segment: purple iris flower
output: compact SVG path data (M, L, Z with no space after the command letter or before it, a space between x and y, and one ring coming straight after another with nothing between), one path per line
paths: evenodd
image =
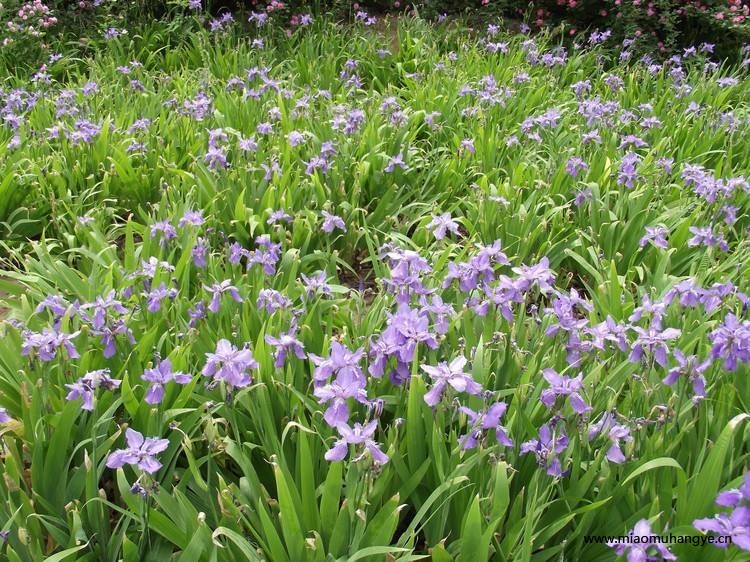
M667 358L669 350L666 342L677 338L681 335L681 330L674 328L661 329L661 321L653 320L647 330L637 326L631 328L639 335L633 343L629 361L637 362L642 359L646 351L653 355L654 360L663 367L667 368Z
M621 464L625 462L626 458L620 446L621 441L629 442L633 440L628 427L624 425L616 423L615 415L607 411L597 423L591 426L588 436L590 441L599 435L606 433L612 443L607 451L606 458L611 462L617 464Z
M729 251L729 246L723 234L719 232L714 232L713 227L688 227L693 236L687 241L688 247L703 246L713 248L718 248L725 252Z
M554 317L557 321L550 324L545 331L545 336L554 336L560 331L571 333L576 333L588 324L588 320L582 316L582 311L590 312L593 308L589 302L579 297L577 290L572 288L569 296L559 292L553 302L553 306L544 308L544 312Z
M614 550L617 555L621 556L627 553L627 558L629 562L646 562L658 560L677 560L676 556L672 554L668 547L656 540L651 540L659 537L653 532L649 523L645 518L637 522L632 530L624 536L629 537L629 541L610 541L606 544Z
M160 285L145 295L147 298L147 311L154 313L160 310L161 306L161 301L166 298L173 299L177 296L178 291L174 288L168 288L166 284L162 282Z
M424 116L424 120L430 128L430 129L435 130L439 128L439 124L435 120L442 115L440 112L430 112Z
M331 294L331 290L327 280L327 274L323 271L319 271L308 278L304 273L299 274L306 292L307 298L311 298L320 291L323 295L327 296Z
M584 330L584 332L592 336L592 347L604 351L606 342L613 343L622 353L628 350L627 332L629 328L627 325L618 323L610 316L608 315L605 321Z
M313 354L308 354L309 359L317 366L313 374L313 379L316 386L320 386L334 376L337 383L342 386L348 386L355 381L359 382L361 387L365 387L366 379L361 367L360 363L364 355L364 349L360 348L353 352L342 344L334 340L331 344L330 354L328 358L324 358Z
M128 313L128 309L125 308L119 300L115 299L116 292L112 289L107 295L103 296L97 297L94 302L81 305L80 309L82 312L93 309L93 318L83 315L85 320L91 323L92 327L98 330L104 328L107 322L107 315L109 311L113 312L120 315L124 315Z
M0 423L6 423L13 420L12 419L8 414L6 409L2 407L0 407Z
M389 118L391 126L400 126L407 122L407 116L402 110L398 110L391 113Z
M575 178L582 172L586 172L589 168L588 164L585 161L578 157L571 157L567 162L565 167L566 171L571 177Z
M553 285L555 281L555 275L549 267L549 259L545 256L536 264L531 266L523 265L511 269L518 275L517 283L516 287L522 292L526 292L536 285L542 293L551 293L554 289Z
M132 125L128 129L128 133L132 134L138 132L143 132L148 131L149 127L152 125L152 121L150 119L142 118L143 119L138 119L134 121Z
M98 92L98 84L94 82L88 82L81 87L81 91L85 96L89 96L97 92Z
M83 399L82 409L92 411L94 407L95 390L101 388L111 391L115 390L120 386L121 380L113 379L109 376L109 369L102 369L89 372L79 379L74 383L64 385L70 390L66 397L67 400Z
M388 360L392 357L396 359L396 364L390 375L393 384L401 384L408 380L411 374L409 365L413 360L417 345L422 343L432 350L439 347L434 335L429 331L429 316L417 310L412 309L406 304L400 304L396 313L389 317L387 327L371 345L370 353L372 357L369 370L372 375L379 378L383 376Z
M146 369L141 377L150 384L144 401L149 404L159 404L163 400L165 393L164 385L170 382L174 382L178 384L189 384L192 380L192 376L182 372L176 372L172 371L172 365L170 359L164 359L154 368Z
M589 44L594 45L602 43L609 39L613 33L609 29L601 32L596 30L591 33L589 37ZM611 75L606 78L618 78L613 75Z
M150 227L150 238L153 239L160 233L162 234L162 238L160 244L164 245L164 243L177 237L177 233L175 227L167 221L160 221L153 223Z
M284 222L291 223L294 218L291 216L282 209L280 210L276 210L271 212L267 220L267 224L272 225L280 222Z
M709 338L712 344L711 355L714 359L723 359L723 364L724 368L730 371L735 371L739 362L750 362L750 321L746 320L740 322L734 314L728 313L721 324L709 334Z
M665 312L668 305L666 302L652 301L648 294L644 294L641 301L641 306L635 308L629 318L629 322L636 322L640 321L644 314L650 315L653 322L660 322Z
M433 271L427 262L416 252L396 247L392 245L385 245L381 250L381 258L387 258L390 266L390 279L383 279L387 289L396 295L396 299L399 305L411 303L411 296L418 295L421 299L431 292L425 286L422 279L424 274Z
M581 144L585 145L593 142L597 144L601 144L602 140L600 135L598 129L595 129L583 134L581 138Z
M426 304L420 309L420 313L426 312L432 315L436 334L441 335L447 333L449 326L449 322L451 318L455 317L456 313L454 307L447 303L445 303L440 295L434 294L432 296L430 304Z
M255 360L249 347L238 349L226 339L221 339L217 344L216 351L212 353L206 353L207 362L202 371L202 375L214 378L211 387L223 381L230 389L248 387L253 381L247 370L258 369L259 364Z
M210 248L208 243L205 238L198 236L191 251L191 255L194 265L198 268L202 269L206 267L207 263L207 258Z
M662 127L662 123L657 117L652 116L641 119L640 126L645 129L658 129ZM669 159L665 158L661 158L655 163L664 169L668 174L670 165L668 162Z
M676 383L680 376L686 377L691 382L694 396L692 401L696 403L705 398L706 388L706 381L703 374L711 364L711 360L707 359L701 362L698 359L695 355L685 356L680 349L675 348L673 352L678 365L670 370L667 376L663 380L664 384L672 385Z
M652 227L649 226L645 227L646 234L640 239L639 244L642 247L646 246L649 242L658 248L667 249L668 245L667 237L669 233L665 227L661 226L656 226Z
M209 287L204 285L204 289L212 294L212 298L210 303L208 306L208 310L213 313L219 312L221 295L227 292L235 302L241 303L243 300L237 288L231 284L231 280L225 280L220 283L215 283Z
M298 131L291 131L287 136L287 141L291 147L295 147L305 142L305 138L304 134Z
M518 289L516 281L505 275L500 275L496 286L486 288L487 295L492 303L494 303L503 317L509 322L514 322L514 317L513 304L525 303L525 295Z
M568 448L569 440L562 427L551 427L551 424L544 424L539 430L539 437L522 443L520 450L520 454L534 453L540 467L545 468L548 475L556 477L563 476L562 466L559 456Z
M24 330L21 354L23 356L29 356L35 351L41 361L46 362L52 361L56 357L58 349L62 348L66 352L68 359L75 359L80 356L71 340L79 335L80 331L69 334L64 333L51 329L46 329L40 333Z
M101 125L97 125L87 120L77 120L74 125L74 129L68 133L68 137L73 145L79 145L80 143L91 144L101 131Z
M666 174L671 174L673 170L674 158L659 158L656 162L657 165L663 169Z
M433 232L433 234L437 240L444 239L448 231L460 236L459 229L459 224L451 218L450 213L444 213L438 216L432 215L432 221L425 227L429 230Z
M272 133L273 131L273 127L272 123L264 122L259 124L256 128L256 130L258 134L267 135Z
M437 349L437 341L434 336L429 331L429 317L416 310L401 304L395 314L389 318L389 327L394 329L398 334L402 340L402 346L398 353L402 361L408 363L412 362L417 343L423 343L428 347L432 349Z
M35 314L40 314L46 310L50 311L55 319L62 317L69 309L71 305L60 296L58 295L48 295L38 305L35 310Z
M736 507L743 501L750 502L750 472L746 472L744 476L743 483L738 489L733 489L722 492L716 497L716 504L725 507Z
M283 294L276 290L272 289L262 289L259 293L256 304L259 311L264 308L268 314L274 314L277 310L289 308L292 304L291 300Z
M716 497L716 504L723 507L730 507L734 508L731 513L720 513L711 518L698 519L693 522L693 526L697 529L704 532L714 532L725 538L725 540L713 542L715 546L725 549L729 544L733 544L745 551L750 551L750 506L747 505L750 500L750 472L746 472L744 477L743 484L737 489L723 491Z
M440 401L447 386L450 386L458 392L465 392L471 395L476 395L480 394L482 390L482 386L478 383L474 381L470 374L462 372L468 360L465 357L459 356L452 360L449 364L445 362L439 362L437 366L421 365L421 369L430 376L433 381L433 386L424 396L425 402L432 407L436 406Z
M321 213L324 219L321 230L326 233L330 233L337 228L346 233L346 226L342 218L336 215L331 214L324 210Z
M283 368L288 354L292 353L300 359L305 359L306 357L303 344L295 337L296 331L296 325L293 324L288 332L280 334L279 338L269 335L265 336L265 342L276 347L274 354L274 364L276 368Z
M588 80L584 80L575 83L571 85L571 89L572 88L577 98L582 98L584 93L590 92L592 88L592 83Z
M280 259L281 255L281 244L271 243L269 237L257 237L256 242L259 246L255 251L245 253L248 257L247 267L248 271L254 265L260 265L265 275L274 275L276 272L276 265Z
M629 152L623 157L618 170L618 183L630 189L634 187L635 182L640 179L637 168L640 161L640 156L633 152Z
M252 12L247 21L252 24L254 21L257 27L261 27L265 25L268 20L268 15L264 12Z
M479 251L474 259L483 264L487 260L493 265L510 265L510 262L504 252L502 252L502 244L501 240L496 240L490 245L479 245Z
M560 396L567 396L574 411L580 415L593 409L583 399L580 392L583 388L582 373L580 373L574 378L565 377L560 375L552 368L543 369L543 377L552 387L543 390L540 396L541 402L549 408L553 408Z
M716 80L717 84L723 87L728 87L733 86L739 83L738 79L734 77L723 77Z
M186 210L182 218L179 220L178 225L180 227L184 227L188 225L195 226L200 226L205 223L205 219L201 210L196 211L190 210Z
M495 275L495 271L489 256L485 255L478 255L466 262L457 263L453 262L448 262L448 271L443 280L443 287L447 288L454 280L458 280L458 284L460 291L469 292L479 287L480 283L488 283L494 279Z
M731 541L714 542L713 544L720 548L727 548L729 544L733 544L745 551L750 551L750 507L746 506L741 506L733 510L730 514L722 513L716 515L712 518L704 518L693 521L693 526L697 529L703 532L714 532L722 536L731 538Z
M226 153L223 148L215 146L209 147L204 158L205 163L210 170L224 170L228 168L229 164Z
M325 459L329 461L340 461L344 459L349 451L349 445L363 445L363 451L359 456L353 459L354 463L360 461L368 452L375 463L381 465L385 464L389 461L389 457L380 449L378 444L373 438L377 425L377 420L374 420L363 426L359 423L355 423L353 427L350 427L346 424L341 424L336 428L342 438L335 442L334 446L325 453Z
M142 470L147 473L152 474L158 471L163 465L156 459L156 455L166 450L169 445L169 440L152 437L144 438L142 434L129 427L126 431L127 448L114 451L108 457L106 466L110 468L120 468L126 464L136 465Z
M116 344L116 336L121 335L127 335L129 342L133 345L136 343L132 331L121 318L114 320L109 324L100 329L95 328L91 330L91 335L101 336L101 342L104 347L103 354L104 358L111 358L117 353Z
M126 31L115 28L110 27L105 30L103 35L104 39L109 40L114 39L127 32Z
M256 140L254 136L247 138L240 138L239 143L239 148L244 151L254 152L258 150L258 145Z
M622 149L628 147L633 146L637 148L647 147L649 145L640 138L634 135L624 135L618 148Z
M721 211L724 216L724 222L729 226L734 225L737 221L737 213L740 209L736 206L726 204L721 207Z
M342 424L346 424L349 419L349 408L346 400L352 398L362 404L369 404L366 391L364 387L362 379L352 379L341 384L335 382L321 386L317 386L314 390L314 394L318 399L320 404L329 404L324 414L325 421L332 427L337 427Z
M243 256L246 256L250 253L237 242L233 242L235 243L230 244L228 248L229 251L228 260L230 264L235 265L239 264Z
M728 297L734 295L747 307L747 300L743 293L737 291L735 286L730 282L726 283L715 283L710 288L706 289L697 288L690 293L681 294L680 304L687 306L697 306L696 301L703 306L706 313L708 314L719 308ZM679 286L675 286L676 291Z
M459 439L459 444L462 450L468 450L476 448L487 432L495 429L496 439L499 444L508 447L513 447L513 442L508 435L507 429L500 424L500 420L507 410L507 404L504 402L499 402L494 404L484 411L477 412L466 407L460 407L459 410L467 416L470 428L468 433Z
M159 268L161 268L167 271L174 271L175 267L165 261L161 261L156 258L157 257L151 256L148 261L144 260L141 261L141 267L128 277L134 279L142 276L152 280L156 275ZM123 308L121 310L118 308L119 313L124 313L128 311ZM114 291L109 294L112 298L114 295Z
M461 141L460 145L460 149L467 152L471 154L476 154L476 149L474 144L474 140L470 138L466 138Z
M344 132L344 134L349 135L355 134L362 126L364 124L366 116L364 111L360 109L352 109L348 111L342 107L343 111L338 113L331 122L331 126L336 130Z
M206 307L203 301L199 301L193 308L189 309L188 314L189 318L188 325L189 328L195 328L198 322L206 317Z
M310 160L306 162L304 162L306 166L305 171L306 175L313 176L316 171L320 171L324 176L330 169L331 163L326 157L321 155L322 156L312 156Z

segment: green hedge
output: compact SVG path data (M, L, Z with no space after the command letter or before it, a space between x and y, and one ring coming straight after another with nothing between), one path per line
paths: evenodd
M750 40L749 9L747 1L735 0L534 0L364 0L357 2L344 0L202 0L200 14L208 25L210 19L228 11L235 13L237 22L245 23L249 12L264 12L282 28L294 27L300 14L331 14L342 19L355 20L358 12L365 11L376 16L388 13L415 11L425 19L439 21L444 15L467 16L488 23L503 17L525 22L533 29L562 24L563 35L571 42L582 42L584 33L599 30L611 33L610 45L619 46L626 40L629 54L655 53L665 55L690 45L705 43L715 44L715 55L722 58L736 56L741 45ZM33 2L22 0L6 0L0 7L0 40L6 60L20 60L30 64L43 61L59 38L102 37L104 30L110 27L127 29L154 19L173 19L196 12L190 9L190 0L37 0Z

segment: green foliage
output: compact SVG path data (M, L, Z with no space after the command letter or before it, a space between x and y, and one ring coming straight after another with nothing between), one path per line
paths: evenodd
M693 194L680 177L683 164L700 164L718 178L748 176L750 164L746 102L750 89L744 68L705 68L700 57L685 62L686 93L677 88L667 67L611 66L625 87L611 89L602 70L602 49L574 52L561 64L548 67L530 62L526 36L499 36L509 52L493 54L459 27L433 28L419 18L406 18L380 31L319 21L286 37L269 28L258 32L266 48L254 47L238 29L212 35L196 26L177 42L166 22L93 46L88 59L67 54L50 66L45 96L25 112L22 146L9 149L13 131L1 131L0 225L7 262L0 277L1 315L37 332L49 326L49 315L35 308L49 294L86 304L112 290L136 287L127 301L135 344L120 336L114 356L105 358L100 337L71 312L60 316L63 331L82 330L74 342L82 357L42 361L20 355L23 332L5 321L0 340L0 402L13 420L0 426L0 526L9 533L1 553L12 561L353 561L400 560L479 561L612 560L610 548L584 542L585 535L625 534L640 519L690 535L694 518L711 516L716 492L737 484L749 459L747 414L750 401L747 364L730 373L717 361L707 370L708 399L693 405L687 380L674 387L662 383L664 369L617 352L588 357L567 375L583 371L584 394L594 410L583 418L565 410L562 423L572 439L564 460L567 477L554 479L519 449L550 417L540 398L543 368L567 369L565 341L545 334L553 319L529 312L551 304L534 290L511 322L496 310L479 317L454 286L440 293L457 311L437 350L418 345L408 388L372 377L369 391L383 401L377 440L391 460L379 467L368 458L329 463L324 456L337 438L312 393L312 362L293 358L277 369L265 335L277 336L291 325L291 310L270 315L256 305L261 289L273 288L303 306L296 320L306 351L326 358L335 340L357 349L383 330L395 299L379 285L390 274L379 248L391 242L429 257L435 279L442 280L450 264L471 258L477 245L500 241L514 267L548 258L561 290L575 289L593 305L586 320L625 322L646 293L656 300L688 276L704 288L727 280L744 289L750 281L748 193L737 190L737 224L723 228L732 251L690 246L690 228L719 218L720 207ZM460 356L472 358L467 370L494 398L510 404L503 422L516 444L501 448L492 434L475 450L462 450L458 441L472 426L447 398L433 409L424 402L431 380L418 368ZM601 125L601 144L582 145L581 136L589 130L571 85L590 78L594 95L634 112L650 103L662 127L640 131L634 123ZM253 384L236 392L206 387L200 371L221 338L251 345L257 363ZM705 358L711 350L708 336L727 312L674 306L665 311L664 326L681 326L680 348ZM107 468L108 453L122 447L126 428L170 440L152 477L131 466ZM622 465L606 460L607 438L589 439L586 425L612 410L627 418L634 436ZM274 276L225 260L227 237L248 249L263 234L284 245ZM40 136L60 122L71 128L79 116L56 116L60 89L73 90L76 106L102 130L88 143ZM105 368L122 384L116 392L98 392L92 412L66 399L69 385L85 372ZM143 371L164 357L193 378L189 384L168 386L161 406L148 405ZM180 295L149 314L146 293L131 275L151 257L174 265L174 271L158 270L150 284L174 287ZM188 325L190 307L207 296L205 285L234 279L243 302L227 301L196 328ZM638 133L647 141L632 190L618 183L622 134ZM247 99L226 84L252 67L265 68L279 86ZM181 228L169 244L150 234L150 225L201 209L210 229ZM460 91L488 76L513 94L484 106ZM524 137L520 123L553 107L561 111L559 126L543 130L541 143ZM206 161L208 129L226 133L229 168L212 170ZM360 131L350 137L331 128L339 106L362 108L367 117ZM250 155L238 146L278 109L274 135ZM462 234L437 241L426 227L439 212L451 212ZM331 280L331 297L308 297L299 276L321 270ZM331 139L338 150L329 173L306 173L306 164ZM669 249L639 244L645 228L658 224L669 231ZM182 110L203 91L211 96L211 110L198 120ZM206 268L198 268L190 254L200 234L212 247ZM722 551L682 546L681 559L723 560ZM342 216L347 232L321 233L322 210ZM349 87L341 77L348 59L356 60L361 86ZM394 125L381 105L391 96L400 104L404 122ZM564 168L573 155L585 159L589 170L574 178ZM538 53L559 53L557 42L544 34L536 38ZM291 223L267 224L271 210L290 212ZM395 154L403 154L407 169L383 170ZM476 410L488 405L484 396L469 396L462 403ZM307 133L297 148L286 140L293 129ZM130 129L141 117L153 121L145 132ZM95 80L100 92L86 97L80 88ZM674 157L675 171L664 171L657 159ZM8 78L8 88L32 87L22 78ZM576 206L575 195L588 189L593 197ZM275 160L282 171L269 175L263 165ZM357 420L370 410L352 402ZM430 128L428 115L437 111L439 127ZM703 106L702 113L686 112L691 101ZM295 104L309 94L307 112ZM741 124L726 125L730 111ZM145 150L127 150L137 140Z

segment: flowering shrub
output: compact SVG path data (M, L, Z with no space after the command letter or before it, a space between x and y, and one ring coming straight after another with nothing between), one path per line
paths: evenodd
M12 53L22 58L29 57L36 59L40 50L45 50L45 43L47 36L58 24L58 20L54 12L49 5L41 0L25 1L13 0L0 4L0 20L3 26L0 32L0 43L4 53Z
M717 47L722 57L732 56L743 42L750 40L749 5L738 0L605 0L535 0L531 2L517 2L513 0L469 0L461 1L423 0L411 2L372 0L352 3L341 0L253 0L249 3L230 0L162 0L155 2L136 0L124 3L113 0L11 0L0 6L0 19L6 23L0 36L8 60L41 62L55 50L60 40L73 36L82 41L82 34L95 38L111 39L124 32L127 27L160 18L170 22L170 32L177 41L191 28L183 22L185 14L195 14L213 31L225 31L235 24L257 26L271 22L289 35L296 29L309 26L317 15L327 13L339 18L371 25L377 21L377 16L388 12L414 14L430 20L444 21L448 15L469 15L488 22L502 15L521 20L536 30L565 23L565 37L578 44L581 34L594 29L600 29L588 39L596 44L612 37L616 43L623 41L629 52L656 52L667 55L681 46L704 43Z
M605 49L612 36L597 30L576 50L547 34L506 34L497 23L473 34L461 26L432 27L415 17L401 20L395 41L375 31L371 13L359 13L354 26L314 20L278 34L264 11L250 11L250 36L234 33L240 18L198 11L191 35L165 49L161 24L140 30L111 25L82 65L77 53L61 52L30 78L12 77L0 92L0 226L3 230L0 321L0 550L9 560L353 560L513 560L704 559L746 556L747 549L750 364L750 164L747 63L722 65L702 43L664 61ZM734 537L724 553L711 544L643 545L633 539L664 533L696 538L705 533ZM630 542L589 543L584 536L627 534ZM65 64L79 71L55 74Z
M492 17L504 14L523 20L537 27L554 24L564 18L571 27L567 31L573 36L594 27L614 30L619 38L634 37L653 40L662 49L672 48L681 36L684 42L723 42L727 37L716 38L719 33L747 38L750 5L740 0L565 0L535 0L531 2L519 2L512 0L465 0L459 1L423 0L408 2L397 0L366 0L352 3L333 0L326 2L312 2L305 0L253 0L250 5L250 11L285 18L290 25L298 25L301 13L319 13L327 11L351 17L362 11L370 11L378 14L416 10L423 18L434 19L443 15L467 13ZM211 11L246 6L212 2L208 0L192 0L191 5L195 8L203 3L202 8Z
M556 0L544 3L537 9L535 23L542 26L553 16L562 17L570 23L568 34L573 37L586 29L597 28L613 32L616 38L628 38L645 51L654 48L663 53L671 52L677 47L706 42L718 45L725 55L750 37L750 27L747 20L750 7L739 0L608 0L604 2L585 0Z

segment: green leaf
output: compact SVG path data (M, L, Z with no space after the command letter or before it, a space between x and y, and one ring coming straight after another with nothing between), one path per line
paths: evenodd
M743 413L737 415L730 420L711 449L706 460L701 469L692 479L687 497L690 501L685 501L682 507L684 511L678 514L678 524L687 524L698 518L712 515L712 507L721 487L722 477L725 467L725 458L732 444L734 433L742 423L750 419L750 415Z
M482 517L479 505L479 495L475 495L473 500L467 512L466 517L461 533L461 543L460 560L467 562L479 560L488 560L487 545L483 543L482 522Z
M88 547L88 543L70 548L45 558L45 562L61 562L67 559L74 554Z
M251 546L249 542L245 538L235 531L226 527L217 527L211 535L211 540L213 544L221 548L226 548L217 540L223 536L227 538L238 548L245 558L245 560L252 562L261 562L262 558L257 553ZM191 559L186 558L186 562Z
M341 491L343 483L342 473L343 469L343 462L331 462L328 467L328 473L324 482L321 497L320 507L321 521L321 527L320 531L325 543L328 544L338 516L341 499Z
M369 547L359 550L354 554L345 558L340 559L341 562L355 562L369 557L389 554L393 555L394 554L410 552L411 549L385 546L372 546L374 547ZM414 560L427 557L410 557L408 558L398 558L401 559Z
M364 547L390 544L399 521L399 513L404 506L399 506L399 495L397 494L388 501L368 523L367 528L361 542Z
M297 509L299 504L294 501L291 494L289 484L282 468L276 463L273 468L279 497L280 518L282 531L289 554L292 560L302 560L305 547L305 536L302 529L299 516Z

